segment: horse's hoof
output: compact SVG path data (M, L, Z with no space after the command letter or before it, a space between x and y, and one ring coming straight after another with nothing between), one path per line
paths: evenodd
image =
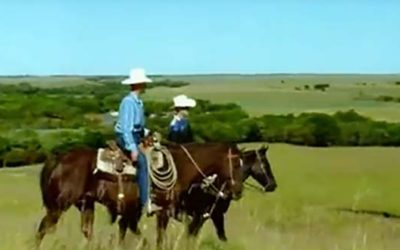
M220 235L218 236L219 240L220 240L224 242L227 242L228 240L226 236L224 235Z
M184 219L184 215L181 213L175 213L173 216L173 218L177 221L182 223Z
M42 239L40 236L36 236L33 242L31 242L27 245L31 245L31 248L34 249L38 250L41 249L41 245Z

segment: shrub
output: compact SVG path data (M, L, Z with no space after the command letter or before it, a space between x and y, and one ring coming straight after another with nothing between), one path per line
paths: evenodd
M304 126L309 127L314 138L314 144L311 144L311 146L324 146L335 145L337 137L341 132L336 120L332 117L326 114L310 114L308 118L306 118Z
M395 101L395 98L391 96L379 96L377 99L377 101L390 102L391 102Z
M333 118L339 121L340 122L365 122L370 121L370 119L366 117L359 114L352 109L348 111L339 111L334 114Z
M246 120L240 124L238 125L243 128L244 131L242 133L244 136L242 141L245 142L255 142L262 141L262 135L260 127L258 123L252 119L248 119L250 120Z
M82 141L82 145L84 145L91 148L97 148L106 146L106 141L105 137L102 133L98 131L94 131L86 130L83 136Z
M331 86L329 85L331 84L315 84L314 87L315 90L319 90L324 91Z
M295 118L293 115L265 115L258 119L263 140L265 141L274 142L284 142L286 141L285 130L286 127L291 125L293 122Z

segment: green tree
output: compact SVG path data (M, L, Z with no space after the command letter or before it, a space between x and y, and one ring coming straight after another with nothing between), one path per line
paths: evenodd
M300 119L304 119L303 125L307 128L309 128L314 139L314 141L311 146L326 146L333 145L336 143L338 135L340 135L340 129L335 119L327 114L319 114L315 113L317 114L312 114L301 116L300 115Z
M101 132L97 131L92 131L86 130L83 136L82 140L82 144L89 147L93 148L97 148L106 146L106 139L105 137Z

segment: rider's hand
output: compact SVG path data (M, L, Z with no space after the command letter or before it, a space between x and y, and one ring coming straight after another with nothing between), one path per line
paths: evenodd
M130 157L131 155L131 159L133 162L137 162L138 154L138 152L136 151L132 151Z

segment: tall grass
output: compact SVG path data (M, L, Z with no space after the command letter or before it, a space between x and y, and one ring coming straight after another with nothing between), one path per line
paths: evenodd
M352 250L393 250L400 249L400 220L392 219L377 215L357 214L339 209L384 211L394 214L400 215L400 200L398 195L400 170L400 148L340 148L318 149L275 144L270 146L269 157L278 182L278 189L273 193L264 194L251 189L246 189L244 196L240 201L233 203L226 217L226 229L229 243L222 243L218 241L211 222L207 222L199 237L193 241L188 241L182 224L171 222L168 229L168 249L204 249L217 250L221 249L234 250L252 249L269 250L290 250L294 249L321 250L347 249ZM38 175L40 165L16 169L1 169L0 174L0 250L32 249L34 231L45 211L41 206L38 185ZM125 245L118 247L118 231L116 226L109 225L109 219L104 208L97 204L96 209L94 240L88 245L80 232L79 212L73 208L63 216L55 233L47 236L43 242L42 249L62 250L89 249L97 250L114 249L155 249L155 227L154 218L143 218L140 225L144 237L128 234ZM245 145L250 148L256 145Z

